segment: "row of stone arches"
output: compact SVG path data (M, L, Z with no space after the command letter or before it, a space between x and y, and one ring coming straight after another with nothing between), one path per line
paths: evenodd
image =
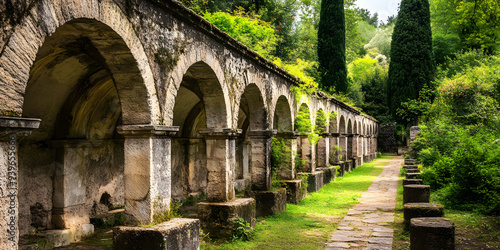
M41 118L41 124L20 142L18 152L18 219L17 236L30 232L33 227L43 229L71 229L76 240L83 235L81 226L89 223L90 218L115 207L124 206L129 220L147 224L157 212L167 209L172 199L183 200L187 195L205 192L209 201L222 202L233 200L235 187L268 190L271 182L269 150L274 133L293 133L294 120L299 109L289 89L290 83L277 76L266 76L267 72L252 72L234 73L217 58L217 54L208 44L198 41L186 47L170 73L153 69L159 67L152 54L144 49L144 42L123 10L112 1L88 1L65 7L61 1L39 1L30 10L32 14L25 17L14 30L0 55L0 111L13 113L26 118ZM373 136L377 134L376 122L329 100L312 98L310 104L300 103L311 110L311 125L318 110L338 113L336 120L326 129L324 138L339 140L334 134ZM10 122L1 129L7 134L15 134L20 130L25 130L23 119L1 118ZM7 235L1 235L0 244L9 244ZM2 152L7 153L6 140L3 136ZM363 150L365 156L375 153L367 148ZM324 142L317 152L328 147Z

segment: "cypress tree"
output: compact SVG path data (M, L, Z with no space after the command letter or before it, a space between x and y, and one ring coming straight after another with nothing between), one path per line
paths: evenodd
M387 93L390 110L393 116L399 123L408 124L408 122L397 116L396 111L401 107L401 103L418 99L420 90L430 87L434 76L435 66L432 50L432 35L430 23L430 9L428 0L402 0L398 16L393 33L391 45L391 61L388 74ZM418 118L415 114L414 120L415 126L418 122Z
M345 25L344 4L344 0L322 0L321 5L320 18L318 30L318 52L319 70L321 78L319 87L326 91L331 91L333 86L336 91L346 93L347 89L347 70L345 58Z

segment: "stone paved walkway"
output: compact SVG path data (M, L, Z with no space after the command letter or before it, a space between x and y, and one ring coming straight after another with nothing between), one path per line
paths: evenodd
M388 249L392 249L393 235L393 229L388 227L389 223L394 221L394 211L396 203L397 187L399 172L404 159L398 157L390 161L389 165L385 166L382 172L374 181L367 191L363 192L359 203L354 206L343 219L336 231L335 230L326 244L325 249L332 250L338 249L342 250L347 249L375 249L379 250Z

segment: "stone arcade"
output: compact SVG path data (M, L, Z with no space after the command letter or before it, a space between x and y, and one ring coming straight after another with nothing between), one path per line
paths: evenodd
M272 137L286 138L292 155L299 151L306 162L305 171L312 173L331 164L341 164L344 172L376 157L378 125L375 120L335 99L320 95L295 100L290 87L298 82L295 78L253 52L175 1L170 0L8 0L0 8L0 138L0 245L6 249L17 249L19 236L39 230L66 230L74 242L92 231L89 219L116 207L124 207L127 223L132 224L148 224L156 213L168 210L171 200L183 201L190 195L206 194L207 202L199 206L206 212L222 210L229 204L236 206L234 217L255 216L255 199L235 199L235 192L250 188L256 192L265 192L271 189L270 156ZM292 131L294 119L301 105L308 107L313 124L318 111L337 113L317 145L307 144L307 138ZM297 173L293 163L279 175L284 179L295 180ZM202 227L210 227L208 220L201 218Z

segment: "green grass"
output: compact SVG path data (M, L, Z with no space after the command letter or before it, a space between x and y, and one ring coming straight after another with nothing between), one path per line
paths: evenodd
M262 218L258 218L254 232L254 237L252 241L244 242L240 241L234 242L209 241L202 243L201 249L323 249L329 235L335 230L339 223L353 205L358 203L362 192L367 190L373 181L381 172L384 166L388 164L394 156L384 155L382 157L358 167L343 177L339 177L336 181L326 185L319 191L310 194L297 205L287 204L287 210L278 215Z

